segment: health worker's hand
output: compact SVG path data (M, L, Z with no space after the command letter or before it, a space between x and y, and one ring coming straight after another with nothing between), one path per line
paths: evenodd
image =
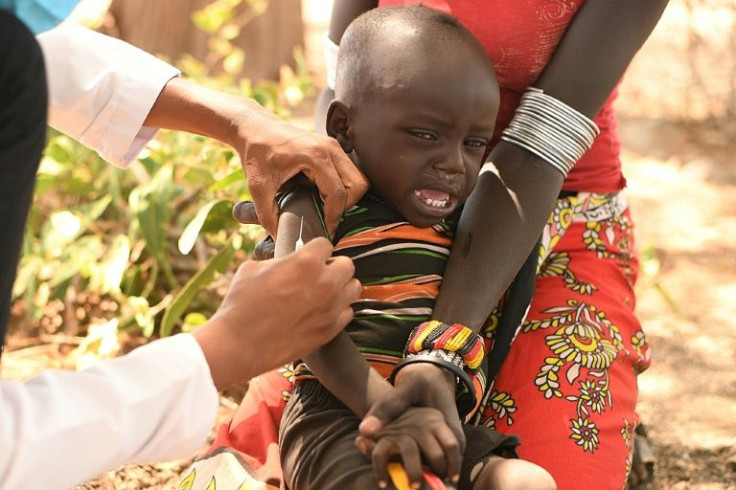
M222 389L234 383L245 380L308 354L334 337L353 317L352 303L360 296L361 284L353 278L354 264L346 257L331 257L332 246L326 238L317 238L304 245L302 249L286 257L262 262L246 261L238 268L223 302L213 317L203 326L193 332L203 350L217 388ZM298 338L298 342L284 340Z
M234 134L227 141L239 152L244 170L248 178L248 186L253 199L253 216L274 238L277 228L279 210L275 199L277 191L288 181L301 172L318 187L324 203L325 220L328 231L332 234L336 229L342 214L359 200L368 189L367 181L334 138L297 128L266 110L246 112L234 128Z

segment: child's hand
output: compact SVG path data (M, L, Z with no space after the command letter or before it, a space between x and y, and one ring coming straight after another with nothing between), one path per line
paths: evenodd
M413 488L420 488L422 480L422 458L437 475L450 478L453 482L458 482L461 463L461 444L445 421L442 413L436 409L420 407L412 407L386 425L371 439L360 436L356 439L356 445L361 452L371 458L377 485L384 489L389 481L388 464L393 457L400 456Z
M395 389L387 396L373 404L364 417L359 428L361 436L372 439L389 423L401 415L410 407L427 407L437 409L444 415L444 419L453 432L460 445L460 451L464 451L465 441L461 423L455 403L455 387L454 376L448 371L433 365L424 363L415 363L400 370L395 380Z

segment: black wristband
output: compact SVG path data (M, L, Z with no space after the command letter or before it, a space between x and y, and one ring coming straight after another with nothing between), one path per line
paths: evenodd
M475 407L477 401L472 381L469 375L461 368L451 362L439 357L428 354L416 354L405 358L396 365L388 379L393 385L396 375L400 370L408 365L418 363L428 363L450 371L455 377L456 381L455 398L456 404L461 420Z

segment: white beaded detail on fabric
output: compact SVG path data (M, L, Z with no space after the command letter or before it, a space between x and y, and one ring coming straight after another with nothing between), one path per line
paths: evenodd
M501 139L525 149L548 163L566 177L575 164L592 145L600 130L594 121L566 104L534 87L530 87L525 92L510 124L503 132Z

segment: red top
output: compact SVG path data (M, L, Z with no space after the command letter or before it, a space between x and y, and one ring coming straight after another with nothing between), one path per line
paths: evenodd
M501 103L493 143L497 143L501 133L509 123L525 89L534 83L550 59L568 25L584 0L379 0L379 6L407 3L420 3L455 16L478 38L485 47L494 65L501 89ZM620 162L620 142L617 132L617 123L612 105L617 93L615 89L601 111L594 119L601 131L590 150L581 158L569 174L563 185L563 189L568 190L607 193L622 189L625 185ZM511 11L504 15L498 14L505 7Z

